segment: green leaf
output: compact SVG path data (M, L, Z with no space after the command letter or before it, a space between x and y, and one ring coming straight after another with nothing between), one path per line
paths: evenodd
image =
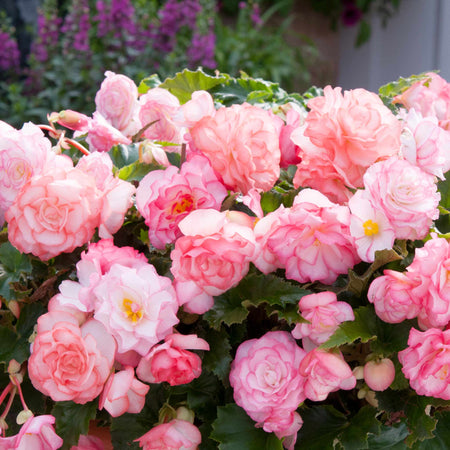
M335 440L348 425L347 417L329 405L321 405L310 408L301 408L300 413L303 420L303 424L299 432L297 443L298 448L312 450L316 450L333 449Z
M229 404L222 407L218 407L217 419L213 422L213 431L210 437L219 443L218 449L223 450L282 450L283 448L281 441L277 439L273 433L266 433L260 428L256 428L254 423L245 412L245 411L235 404Z
M32 266L28 256L20 252L7 241L0 246L0 296L1 296L8 300L15 298L14 294L10 288L10 283L12 283L20 281L24 274L32 273Z
M360 23L355 45L356 45L357 48L369 40L371 32L371 28L369 23L367 21L363 20Z
M109 152L109 154L115 167L119 169L137 162L139 159L139 144L134 144L126 145L120 144L113 147Z
M248 314L248 310L242 305L243 299L235 289L230 289L230 290L221 295L214 298L214 306L202 316L213 328L220 329L222 322L228 325L242 323L246 318Z
M390 426L381 425L379 433L375 434L369 434L368 443L369 444L368 448L371 450L405 450L408 448L404 442L405 438L408 436L409 432L405 422L401 422Z
M369 433L378 434L380 430L380 422L376 419L377 409L367 405L361 408L356 415L351 418L349 426L341 433L339 440L345 449L346 450L360 450L369 448L368 441Z
M413 447L414 450L448 450L450 441L450 411L444 411L440 412L437 412L435 416L437 420L436 428L433 433L433 438L422 441L418 441Z
M141 95L146 93L151 89L157 87L161 84L161 80L157 74L154 74L150 76L143 79L140 83L138 87L138 93Z
M155 170L162 169L162 166L154 164L147 164L137 161L129 165L123 167L119 170L118 177L123 180L130 182L135 181L141 181L150 171Z
M421 441L432 438L437 424L437 419L427 414L426 409L428 405L433 404L425 397L414 395L409 400L405 408L405 414L407 418L408 427L410 431L410 434L406 440L407 445L410 446L417 441Z
M3 326L0 329L0 340L1 344L0 349L0 362L7 364L12 359L11 355L14 348L17 342L17 337L16 333L12 330Z
M115 449L137 450L141 448L137 442L133 441L139 438L149 431L154 426L154 422L142 423L142 421L138 420L136 414L129 414L127 413L115 418L112 418L111 425L111 432L113 447Z
M88 435L89 422L96 417L97 406L97 402L90 402L82 405L69 401L57 402L52 410L52 414L56 419L56 433L64 440L63 450L69 449L73 445L77 443L79 436L83 434Z
M404 78L402 77L398 78L398 80L384 85L379 88L379 95L385 104L390 104L392 100L395 96L399 95L407 89L413 84L418 81L425 80L430 77L429 76L426 71L417 75L412 75L409 77Z
M202 366L215 374L223 381L228 380L228 376L232 359L231 356L231 346L229 342L228 335L222 327L220 330L208 329L205 336L201 336L210 344L210 350L204 353L202 361Z
M209 90L214 87L229 80L230 76L226 74L220 74L216 76L209 76L200 69L193 71L186 69L178 73L172 78L167 78L159 87L164 88L168 90L179 99L182 104L190 100L193 92L200 90Z

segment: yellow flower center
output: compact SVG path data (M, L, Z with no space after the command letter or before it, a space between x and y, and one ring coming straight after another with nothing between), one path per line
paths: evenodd
M190 195L183 195L181 199L180 199L176 202L172 204L171 211L171 215L176 215L181 214L187 211L191 211L193 208L194 200L192 196Z
M141 319L143 314L142 310L139 305L132 301L131 299L127 298L123 299L123 309L126 314L128 319L129 319L134 323L135 323Z
M364 232L366 236L372 236L378 234L379 230L378 224L369 219L363 223Z

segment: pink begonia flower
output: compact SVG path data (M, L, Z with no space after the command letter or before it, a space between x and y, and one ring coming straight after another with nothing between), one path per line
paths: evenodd
M363 186L363 176L366 169L379 159L398 153L400 146L401 123L384 104L377 95L363 89L357 89L341 93L341 88L332 88L328 85L324 90L324 95L308 101L309 112L306 118L304 127L292 137L294 143L301 148L300 157L315 166L314 162L308 154L322 153L320 159L328 160L336 172L343 178L345 185L354 188Z
M128 210L133 204L132 196L136 192L136 188L132 184L113 175L113 165L110 156L106 153L94 152L81 158L76 167L91 175L96 180L96 184L101 193L102 202L99 229L99 234L101 238L112 238L113 234L117 232L123 224L125 215Z
M138 116L139 112L138 90L133 80L122 74L116 74L110 71L105 71L105 78L101 84L100 88L95 97L96 110L115 128L128 137L132 136L138 132L141 126Z
M285 124L282 126L279 137L279 142L281 154L280 166L285 169L289 167L289 165L295 165L300 163L301 159L299 155L301 149L291 139L292 132L304 124L305 119L307 115L305 110L294 103L289 103L278 108L284 113ZM281 116L278 112L277 116Z
M180 306L187 303L188 312L191 301L195 301L195 297L207 294L205 304L198 304L194 311L191 307L190 312L202 314L212 306L209 296L219 295L238 284L248 272L250 263L255 257L257 250L253 229L246 224L253 222L246 214L237 211L227 212L221 212L211 209L200 209L192 212L179 223L179 227L184 235L175 242L175 248L171 253L172 265L171 270L176 283L194 283L200 290L196 290L194 285L184 293L182 289L176 287Z
M378 361L373 360L368 362L364 366L364 379L369 388L375 391L384 391L391 385L394 380L395 376L395 368L394 363L389 358L384 358Z
M299 372L298 368L306 354L304 350L296 344L290 333L282 331L267 332L261 338L244 341L238 348L231 366L230 383L234 391L234 400L253 420L257 422L256 426L261 427L267 432L275 432L278 437L293 436L294 443L296 435L302 424L301 418L295 411L306 398L303 390L304 378Z
M407 161L396 157L392 157L386 160L375 163L367 171L364 176L364 183L367 195L375 208L382 210L393 227L397 239L422 239L426 236L433 221L439 217L438 205L440 200L440 194L437 189L434 177Z
M262 209L261 202L261 195L256 189L252 189L248 191L247 195L241 197L242 203L245 205L260 219L264 217L264 213Z
M35 388L55 401L66 401L71 400L77 403L84 404L94 399L100 394L109 375L113 364L116 347L116 342L101 323L94 319L90 319L80 327L77 318L66 312L60 311L52 311L39 317L36 337L32 345L31 354L28 363L28 369L30 380Z
M412 388L420 395L430 396L450 400L450 373L448 368L450 364L450 330L443 331L435 328L431 328L424 332L411 328L408 341L408 347L398 353L398 358L403 367L402 372L409 381Z
M437 237L433 234L431 239L421 248L416 249L415 255L413 261L407 269L408 276L417 278L420 284L418 289L421 294L419 297L421 304L421 308L419 312L418 319L419 325L421 329L434 328L432 327L441 328L446 326L450 320L450 281L448 277L448 273L450 268L450 244L446 239Z
M30 417L22 426L18 434L10 437L0 437L0 449L9 450L17 449L18 450L55 450L61 448L63 444L63 440L56 434L54 429L55 417L51 415L39 415L41 416Z
M395 234L392 226L382 210L374 207L364 190L358 190L351 198L348 203L351 212L350 223L350 234L354 237L356 249L359 256L364 262L373 262L375 258L375 252L379 250L392 248L395 240Z
M292 334L295 339L300 339L307 337L318 345L327 341L330 336L334 333L342 322L354 320L354 314L351 306L347 302L338 301L335 293L328 291L307 295L301 298L299 304L299 312L303 318L311 323L298 323L292 331Z
M254 188L264 191L270 190L276 182L280 173L280 159L279 136L281 121L269 112L257 107L245 103L241 105L233 105L229 107L223 107L216 111L215 115L202 118L190 131L193 143L196 148L208 157L214 170L222 177L222 181L229 189L247 194L250 189Z
M199 445L201 442L201 434L197 427L188 421L179 419L174 419L167 423L159 424L138 439L139 445L144 450L197 450Z
M297 195L291 208L280 208L257 222L254 229L256 239L262 250L254 263L263 273L268 273L278 268L285 268L287 278L296 280L300 282L320 281L326 284L332 284L340 274L344 274L359 261L353 241L349 231L350 213L348 207L337 205L329 201L324 195L317 191L309 189L304 189Z
M149 139L177 144L181 144L183 135L183 127L176 123L174 119L180 107L179 99L165 89L156 87L151 89L145 94L140 97L139 102L140 106L139 117L143 128L154 121L143 133L143 137ZM166 147L166 150L172 152L181 150L178 146L173 147Z
M136 205L138 210L144 218L146 224L149 228L149 238L152 245L159 249L164 249L165 245L173 242L182 235L177 224L194 209L220 209L222 202L227 195L227 190L215 175L207 158L201 155L194 155L179 168L173 166L163 170L150 171L141 181L136 193Z
M423 117L436 117L442 126L446 127L450 118L450 84L436 73L428 72L426 78L417 82L412 85L400 95L394 98L394 102L403 104L407 109L413 108L421 113Z
M166 153L163 146L153 141L145 140L139 143L141 150L142 148L142 161L146 164L150 164L155 163L159 165L164 167L168 167L171 165L169 161Z
M88 133L86 140L90 147L90 149L94 151L105 152L109 151L112 147L118 144L131 144L131 139L112 126L99 112L94 112L93 119L89 122Z
M185 349L205 350L209 350L209 344L204 340L194 335L171 334L165 337L165 341L163 344L155 345L147 355L141 359L137 368L136 373L141 380L151 383L160 383L166 381L172 386L189 383L201 374L201 358L196 354L188 351Z
M450 146L450 132L440 127L437 118L432 116L423 118L419 112L411 109L405 118L405 122L403 132L401 138L402 145L401 152L405 159L413 164L418 166L426 172L436 176L443 180L445 174L450 168L450 154L446 151Z
M103 391L100 397L99 404L99 409L106 409L112 417L117 417L125 413L139 413L143 408L145 403L145 399L150 387L135 378L133 367L126 366L123 370L113 373L106 383Z
M117 341L118 345L118 351L122 353L133 350L143 356L147 354L151 347L173 331L172 329L179 321L176 315L178 308L178 303L172 283L169 278L158 275L154 267L150 263L137 268L126 267L120 264L114 264L106 274L101 278L92 291L95 298L95 308L94 317L101 322Z
M71 450L104 450L105 448L101 439L95 436L92 436L80 435L77 445L73 445L70 449Z
M206 91L200 90L192 93L191 99L182 105L179 109L178 113L175 117L176 122L185 127L190 128L205 116L213 116L215 113L214 100L210 93Z
M32 178L23 188L7 212L5 217L8 223L8 239L19 250L24 253L31 253L43 260L47 260L64 252L69 253L90 240L100 222L101 194L97 188L93 177L76 168L66 170L57 168Z
M70 110L63 110L58 113L54 112L49 115L48 118L51 123L56 122L60 125L75 131L79 131L83 133L88 131L89 123L92 119L85 115L76 111Z
M29 122L24 124L21 130L17 130L6 124L0 128L0 227L4 222L4 217L7 210L13 203L22 188L32 177L40 174L45 171L47 167L52 167L57 166L71 168L73 165L69 157L53 154L51 142L44 135L41 129L37 126Z
M399 272L391 270L384 270L384 275L376 278L371 283L367 296L368 300L374 304L376 314L379 318L388 323L399 323L407 319L412 319L418 316L421 306L421 299L426 293L426 288L421 285L420 279L409 274L409 272Z
M307 353L300 363L299 374L305 378L303 387L304 395L312 401L321 401L326 399L329 393L342 389L347 390L353 389L356 385L356 379L351 369L344 359L341 354L337 354L316 348Z

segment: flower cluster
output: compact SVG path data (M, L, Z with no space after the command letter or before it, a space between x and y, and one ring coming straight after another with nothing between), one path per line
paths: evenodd
M201 443L227 442L228 421L236 415L241 428L265 445L275 442L290 450L307 443L312 418L330 414L342 421L343 408L359 407L359 414L371 414L380 431L401 415L395 407L378 406L393 389L403 389L407 411L412 394L450 400L448 327L450 323L450 244L439 228L449 200L438 189L450 167L450 158L444 148L450 140L446 113L448 84L436 75L423 75L429 82L418 81L394 100L408 106L392 112L377 96L362 89L343 92L329 87L303 105L288 96L278 105L245 102L228 104L229 78L188 71L159 86L136 85L129 77L108 71L95 97L96 110L91 117L70 109L49 115L50 126L27 123L19 130L0 122L0 218L6 242L0 248L0 262L9 282L0 291L8 326L3 335L21 348L4 356L10 379L0 398L9 402L0 418L1 442L19 449L31 442L46 448L60 448L62 441L53 428L60 431L58 408L72 408L90 421L98 410L106 410L115 430L129 427L129 413L140 416L126 438L114 436L119 447L127 439L146 449L197 449ZM51 415L45 410L35 417L25 402L26 383L57 404ZM85 426L79 426L75 433L63 435L75 448L103 448ZM6 436L6 417L18 392L24 410L17 414L21 429ZM333 438L346 443L345 425ZM199 78L206 90L194 89L186 95L186 86L197 86ZM230 81L242 91L245 79ZM242 445L237 431L233 445ZM40 284L30 280L41 276Z

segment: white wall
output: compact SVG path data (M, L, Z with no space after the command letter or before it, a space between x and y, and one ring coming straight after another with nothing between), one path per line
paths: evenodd
M439 69L440 75L450 82L450 0L403 0L398 11L388 22L387 27L383 28L378 15L372 15L371 24L372 33L369 41L359 48L355 48L354 44L357 31L356 27L350 28L343 28L340 32L340 55L337 84L345 89L361 87L374 91L387 82L396 80L400 76L407 76L430 70Z

